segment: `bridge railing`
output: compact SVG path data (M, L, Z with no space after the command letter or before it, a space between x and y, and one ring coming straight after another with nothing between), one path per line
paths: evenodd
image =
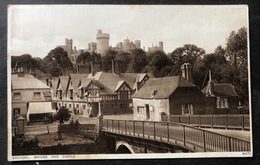
M215 152L239 152L250 151L250 142L240 139L223 135L209 131L187 125L178 123L166 122L147 121L125 120L121 120L103 119L102 131L111 132L128 136L135 137L157 141L180 146L187 148L194 151Z
M218 128L229 129L233 129L250 130L250 122L249 115L162 115L162 121L181 123L190 125L194 126L210 128Z

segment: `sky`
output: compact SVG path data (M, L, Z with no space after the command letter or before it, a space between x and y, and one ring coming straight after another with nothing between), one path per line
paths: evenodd
M29 54L35 57L45 57L50 51L59 45L65 45L65 38L73 39L73 47L75 46L79 49L86 49L89 42L96 42L96 37L97 29L102 29L102 32L110 34L109 44L114 47L118 43L127 38L132 41L137 40L141 40L141 47L147 49L153 45L158 45L158 41L163 41L164 47L164 51L168 53L185 44L194 44L201 48L205 49L206 53L212 53L218 45L225 46L228 37L231 31L236 31L242 27L248 28L248 12L247 7L242 5L238 6L208 6L198 5L196 6L172 5L81 5L11 5L8 9L8 55L16 55Z

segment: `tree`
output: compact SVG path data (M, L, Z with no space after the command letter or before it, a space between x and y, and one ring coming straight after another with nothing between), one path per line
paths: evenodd
M231 70L234 76L232 78L233 83L240 97L242 103L248 104L248 64L247 66L248 60L248 56L247 49L248 51L247 44L247 30L244 26L237 31L238 32L232 31L227 39L226 56L229 61L230 61L230 65L233 69Z
M150 53L147 57L147 66L143 69L145 69L145 72L152 73L156 77L161 77L168 76L169 74L169 68L171 68L172 64L170 58L162 51L157 51ZM167 67L167 69L164 68Z
M227 45L226 50L227 53L226 54L227 59L231 61L233 64L235 68L245 65L247 65L247 30L244 26L237 31L237 33L234 31L232 31L227 39L227 43L225 44Z
M118 64L119 72L122 73L126 72L127 69L130 61L129 53L125 52L120 52L116 54L115 60Z
M101 55L96 53L82 52L77 58L76 62L78 63L76 64L84 64L92 62L90 61L94 62L99 63L101 62Z
M49 52L47 56L43 58L42 65L42 70L46 73L48 73L52 75L53 76L58 76L62 75L62 70L72 69L73 66L70 60L66 51L60 47L57 47Z
M110 72L112 69L112 60L113 60L115 59L117 54L118 54L118 52L113 50L109 50L106 54L106 55L101 57L102 66L102 70L106 72Z
M226 69L227 62L224 56L224 54L218 52L219 50L220 49L216 49L215 53L207 54L203 56L203 58L200 57L196 59L193 66L194 72L194 83L198 86L202 88L206 85L207 85L205 77L208 73L209 70L211 70L214 75L214 79L215 79L219 82L220 82L223 76L222 72L221 74L221 70L224 66Z
M29 70L31 70L40 69L41 67L41 63L42 59L40 58L31 58L33 57L29 54L24 54L20 56L11 56L11 67L13 68L17 67L21 67L23 68L25 72L29 72Z
M127 71L125 72L134 73L141 73L146 65L147 65L147 59L146 61L147 56L145 52L141 49L134 49L134 50L130 52L129 57L130 55L130 61L128 65Z
M54 117L57 121L58 119L60 124L64 123L64 121L68 121L70 119L71 115L69 112L69 110L64 106L60 107L60 108L57 113Z
M205 54L205 50L202 48L195 46L197 45L190 44L186 44L182 47L176 48L170 55L172 62L176 65L182 64L187 62L193 65L194 61L199 57L201 57Z

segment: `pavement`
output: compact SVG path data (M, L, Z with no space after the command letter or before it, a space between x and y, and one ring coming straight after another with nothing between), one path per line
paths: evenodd
M205 129L205 130L220 134L236 138L241 139L247 141L251 141L251 133L250 131L234 130L218 129Z

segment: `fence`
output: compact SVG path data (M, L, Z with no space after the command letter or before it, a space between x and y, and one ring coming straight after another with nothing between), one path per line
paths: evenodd
M81 124L77 125L65 124L61 124L60 126L59 124L60 130L60 131L64 133L81 132L95 132L96 134L97 130L96 125L94 124Z
M56 125L40 125L38 126L25 126L25 134L29 135L30 134L40 134L49 133L53 133L58 132L58 126Z
M212 128L234 129L249 130L250 130L250 122L249 115L162 115L162 121L164 121L180 123L186 124L199 127Z
M146 121L124 120L119 120L103 119L103 123L102 130L107 132L111 132L128 136L132 136L166 143L175 145L177 144L189 149L193 151L197 151L212 152L210 151L219 152L232 152L234 151L239 152L246 151L250 151L250 142L236 138L231 137L223 135L209 131L198 128L183 124L174 123L166 122Z

